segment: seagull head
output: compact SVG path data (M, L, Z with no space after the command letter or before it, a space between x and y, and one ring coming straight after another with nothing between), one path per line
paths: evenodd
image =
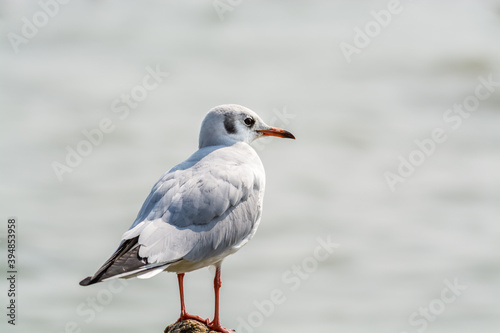
M285 130L267 125L255 112L243 106L232 104L221 105L214 108L209 111L202 122L199 139L199 148L217 145L231 145L238 142L243 142L250 143L256 139L266 136L272 136L295 139L292 133Z

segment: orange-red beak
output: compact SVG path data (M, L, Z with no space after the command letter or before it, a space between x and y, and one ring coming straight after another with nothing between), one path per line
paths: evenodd
M285 138L295 139L294 135L291 133L285 130L279 128L273 127L269 127L268 129L262 130L257 130L257 132L262 133L263 136L274 136L278 137Z

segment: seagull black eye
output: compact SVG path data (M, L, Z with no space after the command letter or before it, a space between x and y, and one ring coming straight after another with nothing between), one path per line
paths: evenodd
M255 124L255 120L253 118L249 117L247 117L247 119L246 117L244 121L245 125L248 125L246 126L251 127Z

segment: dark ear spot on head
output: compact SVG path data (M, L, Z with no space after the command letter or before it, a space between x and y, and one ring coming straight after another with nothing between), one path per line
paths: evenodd
M224 121L224 125L225 129L228 134L232 134L236 133L236 129L234 124L234 120L232 117L226 116L225 115Z

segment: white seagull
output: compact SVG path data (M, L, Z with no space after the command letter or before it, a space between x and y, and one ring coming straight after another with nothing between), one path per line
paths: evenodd
M265 173L262 163L255 150L249 145L253 140L266 136L296 139L290 132L266 125L256 113L240 105L221 105L210 110L202 122L199 138L199 149L193 155L164 174L153 187L129 230L124 233L118 248L115 252L94 275L81 281L80 285L85 286L115 278L127 278L132 277L149 278L163 271L177 273L180 294L181 312L179 320L194 319L203 322L212 330L222 332L233 332L221 326L219 316L219 290L221 286L221 263L225 257L237 251L254 236L261 218L265 181ZM183 286L184 273L211 265L216 267L214 282L215 298L215 312L213 321L188 314L185 308Z

